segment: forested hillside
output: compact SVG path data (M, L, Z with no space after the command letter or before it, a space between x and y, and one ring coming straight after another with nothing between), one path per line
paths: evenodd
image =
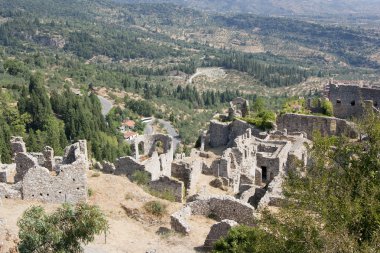
M336 14L340 15L357 14L371 14L380 15L380 3L375 0L336 0L330 1L316 0L302 1L302 3L297 0L221 0L217 1L213 0L137 0L114 0L118 2L141 3L156 3L169 2L203 10L218 12L234 12L253 13L261 15L323 15Z
M226 102L237 96L243 96L252 99L264 94L276 99L267 100L267 107L278 109L289 96L288 91L296 92L295 85L301 88L297 94L312 94L320 92L314 87L331 77L352 78L358 77L372 81L378 75L380 51L379 37L377 31L306 22L292 19L254 16L249 14L239 15L211 14L171 4L122 4L107 0L33 1L16 0L12 1L0 1L0 82L3 106L0 120L1 128L1 152L3 161L10 160L9 140L11 135L21 135L26 139L29 150L40 151L44 145L50 145L60 153L65 145L81 138L88 138L94 159L112 160L121 155L127 154L129 150L117 128L125 116L139 121L139 116L153 115L169 120L178 129L184 143L189 144L195 142L199 131L216 111L220 110ZM100 114L100 104L93 90L88 87L105 87L117 107L106 119ZM205 68L211 72L220 67L225 74L210 78L199 74L199 68ZM140 124L139 131L144 129Z

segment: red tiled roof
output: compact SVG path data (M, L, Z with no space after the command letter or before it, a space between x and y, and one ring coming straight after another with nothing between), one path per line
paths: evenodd
M137 133L132 131L128 131L124 133L124 138L126 139L130 137L136 136L139 134Z
M123 126L131 127L135 127L135 122L132 120L124 120L122 123Z

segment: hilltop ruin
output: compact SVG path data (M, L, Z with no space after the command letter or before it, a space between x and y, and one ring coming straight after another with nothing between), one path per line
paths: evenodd
M50 147L45 147L42 153L31 153L27 151L24 141L21 137L13 137L11 141L14 163L0 166L0 198L19 198L27 200L36 200L55 203L75 203L87 200L87 178L86 173L89 168L89 165L86 141L80 141L65 148L63 157L54 156L54 150Z

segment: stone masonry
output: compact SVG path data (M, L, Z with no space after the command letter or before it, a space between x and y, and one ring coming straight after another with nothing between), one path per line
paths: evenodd
M219 220L229 219L235 221L240 224L247 225L251 225L255 224L256 217L254 208L250 205L246 203L240 201L230 196L199 196L195 201L188 204L183 208L177 212L171 215L171 225L172 229L176 231L187 235L190 231L190 227L187 222L186 219L192 215L200 215L208 217L212 216Z
M50 147L46 147L43 153L27 153L24 142L21 137L13 137L11 145L14 153L15 167L16 172L13 179L7 179L8 184L0 183L0 197L15 198L20 197L27 200L38 200L47 202L60 203L66 202L75 203L87 200L87 178L86 174L89 166L86 141L80 141L65 148L65 154L62 158L53 156L54 152ZM9 184L12 180L15 184ZM42 165L48 165L44 168Z
M328 99L332 102L333 106L334 116L340 118L346 119L353 118L359 118L363 116L366 109L378 111L380 108L380 86L372 86L346 82L347 83L336 83L330 82L328 86Z
M349 122L345 120L332 117L318 116L311 115L291 114L286 114L278 116L277 121L278 129L281 130L285 130L285 129L289 132L305 132L308 139L312 140L314 132L319 132L323 136L338 136L345 135L353 139L358 138L358 134L353 123Z

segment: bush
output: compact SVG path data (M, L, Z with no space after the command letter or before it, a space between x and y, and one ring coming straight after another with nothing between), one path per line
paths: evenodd
M147 185L150 181L151 177L149 173L145 171L140 171L138 170L133 173L131 178L133 182L137 183L139 185Z
M18 248L20 253L41 252L47 253L66 252L83 252L82 246L94 240L94 236L106 231L109 226L105 216L98 207L83 203L76 206L65 204L49 216L41 206L34 206L30 208L23 214L22 218L18 221L20 242Z
M322 104L323 113L328 116L333 116L333 106L331 102L332 101L326 100L328 99L323 99Z
M158 201L149 201L151 202L147 202L144 206L144 209L149 213L160 217L167 213L167 206L164 204Z

